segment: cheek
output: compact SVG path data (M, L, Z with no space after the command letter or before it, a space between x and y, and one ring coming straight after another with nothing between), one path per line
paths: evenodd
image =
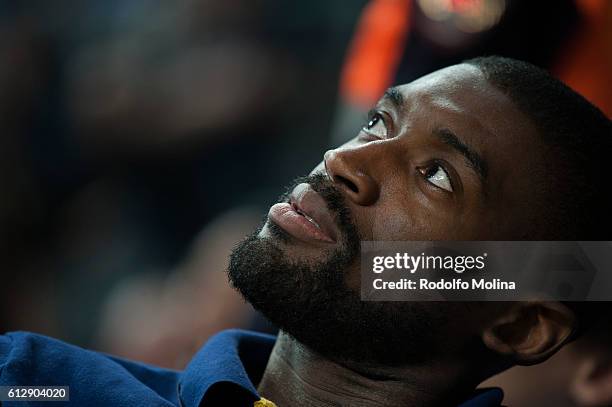
M444 211L433 208L413 197L412 200L404 202L400 206L396 202L383 205L376 211L376 215L372 225L372 240L385 241L394 241L447 240L455 235L455 225L456 219L450 215L450 211Z
M372 227L372 240L383 241L419 240L419 237L428 236L429 225L421 220L426 218L422 212L421 208L416 207L410 208L404 206L390 205L383 206L377 211Z

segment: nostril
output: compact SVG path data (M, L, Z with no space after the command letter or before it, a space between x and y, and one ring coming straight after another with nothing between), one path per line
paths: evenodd
M348 179L342 176L338 175L335 176L336 182L341 183L348 187L352 192L357 193L359 192L357 185Z

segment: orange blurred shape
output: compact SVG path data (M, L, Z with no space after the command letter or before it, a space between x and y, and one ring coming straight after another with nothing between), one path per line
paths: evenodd
M366 7L355 30L356 34L350 47L341 77L340 90L342 96L353 104L368 110L384 92L392 81L401 57L409 27L411 0L373 0Z
M612 117L612 93L610 85L612 81L612 1L606 0L577 0L576 4L582 16L582 24L561 54L553 71L559 78L602 110L608 117Z

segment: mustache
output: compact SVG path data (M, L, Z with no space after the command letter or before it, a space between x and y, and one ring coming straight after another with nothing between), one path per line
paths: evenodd
M354 222L352 213L346 202L345 196L333 183L326 174L320 173L316 173L307 176L303 176L296 179L292 183L281 196L278 201L281 202L289 202L291 193L298 184L307 183L322 197L326 204L328 209L332 214L336 223L339 228L341 233L349 242L359 245L359 234Z

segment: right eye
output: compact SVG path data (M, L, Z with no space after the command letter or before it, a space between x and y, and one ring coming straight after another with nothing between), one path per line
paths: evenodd
M423 175L426 180L435 186L448 192L453 192L453 188L451 184L450 178L447 171L439 164L434 164L424 168L419 168L419 170Z
M363 128L364 131L378 138L382 139L387 138L387 129L381 114L379 113L374 113L371 117L369 121Z

